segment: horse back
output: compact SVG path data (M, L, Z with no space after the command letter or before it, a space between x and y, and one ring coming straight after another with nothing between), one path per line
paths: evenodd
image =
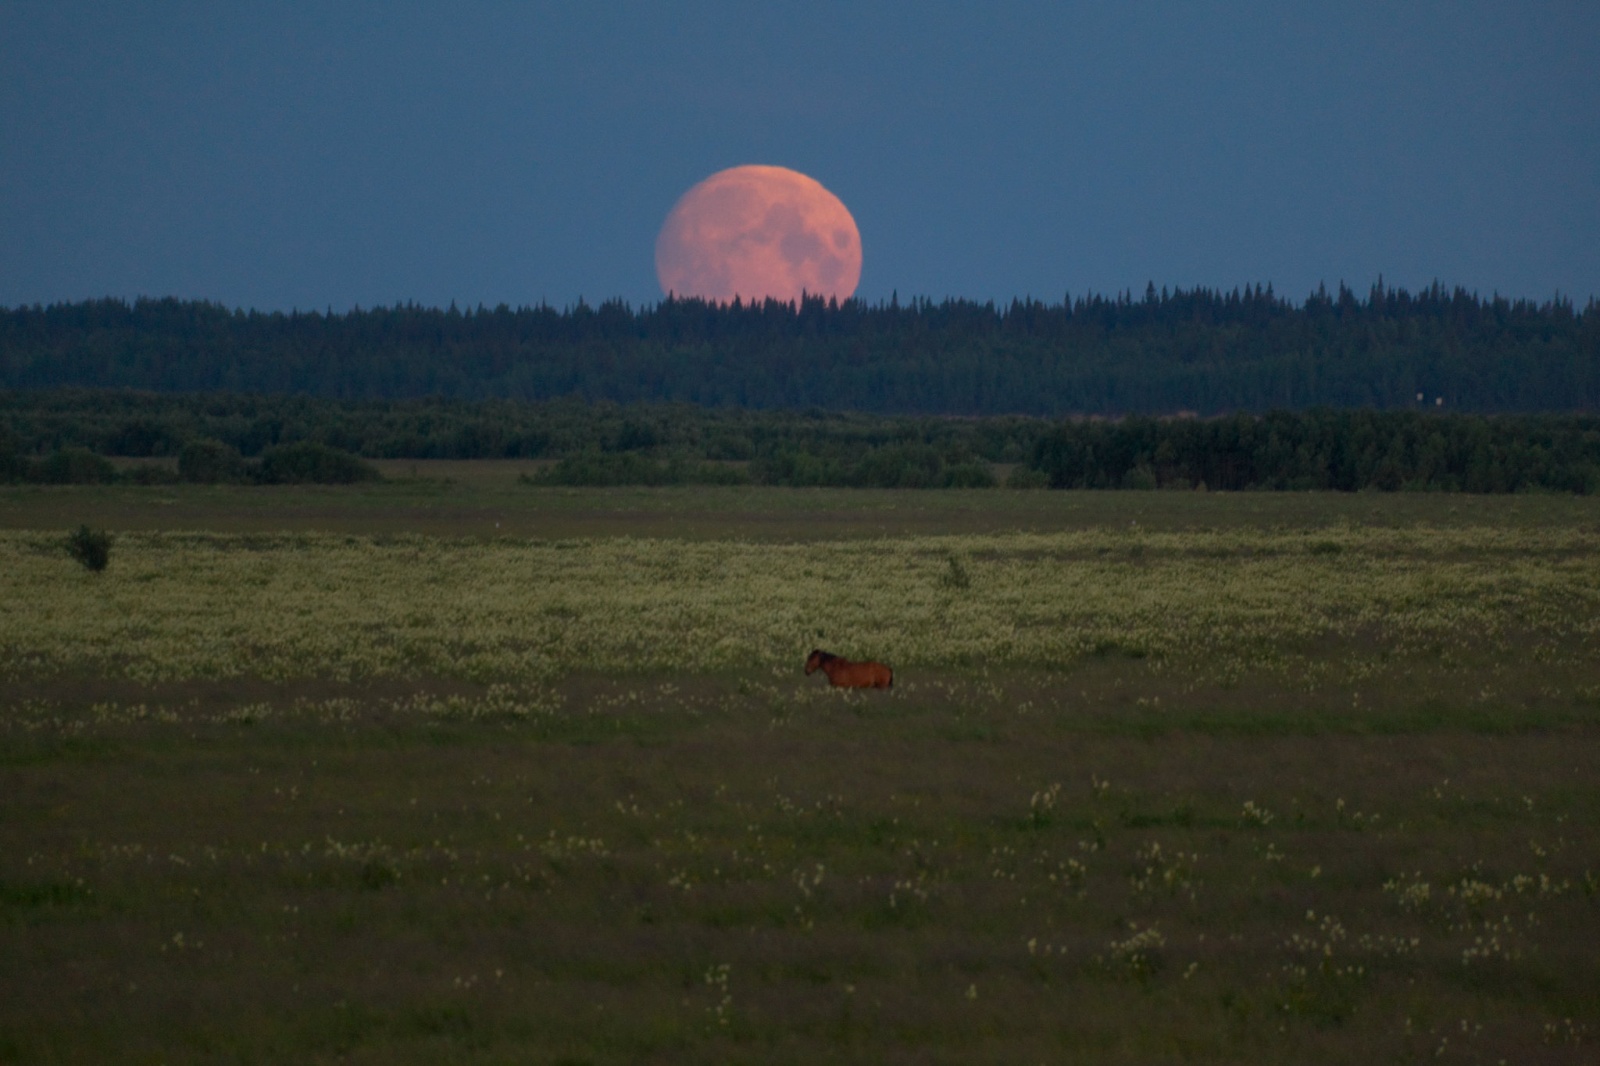
M874 661L856 662L837 659L823 666L831 684L836 687L885 688L892 687L893 677L892 670L884 664Z

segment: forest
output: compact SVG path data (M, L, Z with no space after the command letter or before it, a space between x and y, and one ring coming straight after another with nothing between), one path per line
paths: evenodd
M404 305L337 312L262 313L179 299L106 300L0 309L0 389L120 388L165 392L289 394L344 400L415 399L672 403L724 408L848 411L880 414L1042 417L1260 413L1324 407L1510 413L1591 411L1600 405L1600 303L1578 308L1560 295L1543 303L1432 286L1414 294L1378 281L1363 297L1343 285L1294 303L1259 285L1224 292L1203 288L1067 297L1054 304L1021 299L1004 306L967 300L718 304L672 298L638 310L616 300L596 306L448 309Z

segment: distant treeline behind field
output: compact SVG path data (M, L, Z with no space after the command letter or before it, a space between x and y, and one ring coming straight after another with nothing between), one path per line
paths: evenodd
M375 475L365 459L542 459L533 482L580 485L722 483L880 487L1157 488L1514 492L1537 490L1582 493L1600 492L1600 417L1585 415L1473 415L1437 411L1310 410L1204 417L1048 420L1021 416L975 418L699 407L695 405L435 400L336 400L288 395L60 390L0 392L0 481L56 483L123 479L256 482L351 481ZM119 471L106 457L168 458L172 461Z
M406 306L335 313L258 313L181 300L101 301L0 310L0 389L123 388L173 392L287 393L360 400L436 397L544 402L556 399L888 414L1083 416L1258 413L1319 407L1517 413L1600 410L1600 305L1485 298L1436 285L1415 295L1378 283L1363 297L1342 286L1293 305L1267 289L1160 291L997 305L958 300L867 305L857 301L716 305L671 299L639 310L615 301L597 307L445 310Z

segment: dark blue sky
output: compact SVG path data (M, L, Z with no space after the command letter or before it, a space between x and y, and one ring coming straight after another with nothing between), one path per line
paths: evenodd
M1319 283L1445 285L1533 298L1600 296L1600 3L1575 2L1101 3L324 3L0 3L0 304L169 294L261 308L601 300L654 301L653 239L676 198L695 181L731 164L767 163L799 168L829 186L855 213L864 239L863 297L1059 298L1065 292L1268 283L1297 301Z

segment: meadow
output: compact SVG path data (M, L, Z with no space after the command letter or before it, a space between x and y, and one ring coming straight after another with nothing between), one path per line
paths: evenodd
M0 488L0 1062L1285 1061L1591 1062L1600 1030L1600 503L1565 496L552 488L518 485L519 464L400 464L385 482L347 487L84 486ZM894 664L891 692L844 693L800 672L811 646ZM117 533L108 570L90 574L65 554L64 532L85 520Z

